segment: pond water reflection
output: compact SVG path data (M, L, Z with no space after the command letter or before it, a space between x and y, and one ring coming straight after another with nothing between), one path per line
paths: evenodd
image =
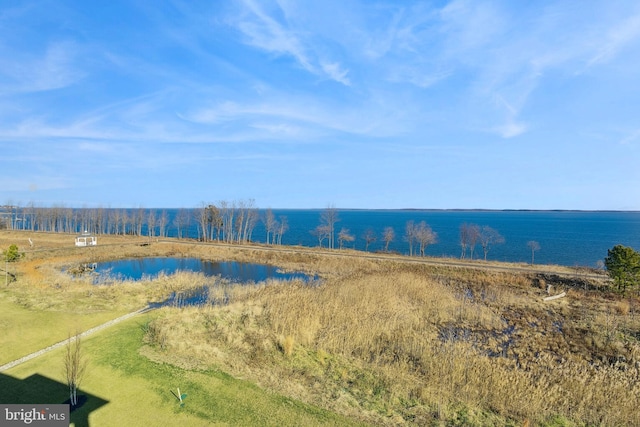
M170 275L180 271L186 271L203 273L206 277L218 276L233 282L261 282L268 279L291 280L295 279L308 280L316 279L318 277L311 277L303 273L296 272L290 273L282 272L276 267L268 265L230 261L211 261L194 258L176 258L159 257L155 258L146 258L128 259L97 263L94 270L99 282L107 278L122 280L138 280L156 277L160 274Z
M104 284L119 280L133 280L152 279L160 275L170 275L180 271L185 271L201 273L208 277L220 277L228 282L241 283L259 283L269 279L284 280L301 280L308 282L317 280L318 276L310 276L301 272L286 273L281 271L276 267L268 265L230 261L215 262L193 258L174 258L159 257L151 258L126 259L108 262L94 263L92 267L95 284ZM152 307L173 306L180 307L210 304L225 304L228 300L224 286L212 279L212 284L172 293L166 301L151 304Z

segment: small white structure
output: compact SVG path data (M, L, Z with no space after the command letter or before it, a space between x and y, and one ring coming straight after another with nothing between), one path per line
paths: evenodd
M87 231L84 231L83 233L75 237L75 246L96 246L97 244L97 236L92 235L92 234Z

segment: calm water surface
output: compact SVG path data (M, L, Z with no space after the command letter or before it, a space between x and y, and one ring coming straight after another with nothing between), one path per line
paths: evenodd
M598 261L603 260L608 250L618 243L640 250L640 212L524 211L439 211L417 210L337 210L340 221L336 223L336 233L343 227L348 229L357 239L351 246L361 250L365 249L364 233L370 228L377 234L377 241L369 245L369 252L383 249L382 231L388 226L393 227L396 237L388 249L408 255L408 244L404 238L406 221L425 221L438 235L438 241L426 249L427 256L459 257L461 249L459 243L459 226L464 223L490 226L498 231L505 239L505 243L492 247L487 259L512 262L531 262L531 252L526 243L533 240L540 244L541 249L535 253L535 263L595 267ZM317 246L317 239L309 232L319 224L321 210L273 210L277 217L282 214L288 218L290 229L283 237L283 244ZM253 234L256 240L265 241L261 234L264 229L260 223ZM483 256L479 244L475 252L477 257Z
M606 257L608 249L620 243L640 251L640 212L608 211L504 211L444 210L350 210L337 208L339 220L335 225L336 235L344 227L356 240L347 246L360 250L365 250L364 234L370 228L378 238L367 249L372 252L385 249L382 234L385 227L393 227L395 236L388 249L405 255L409 253L408 243L404 237L407 221L424 221L438 234L438 241L426 249L426 256L460 257L459 230L461 224L468 223L492 227L504 237L505 243L492 247L487 259L512 262L531 262L531 252L527 245L527 241L537 241L542 248L534 254L536 263L594 267ZM273 209L276 219L286 218L288 229L282 237L282 245L318 246L317 238L311 233L320 223L321 209L311 210ZM198 209L191 209L189 222L182 232L183 237L199 239ZM259 210L259 218L252 234L252 240L259 243L265 242L266 236L264 222L265 210ZM175 209L165 209L168 219L167 236L175 238L178 234L174 222L179 210ZM475 252L478 257L483 254L479 245ZM161 217L162 209L156 211L156 217ZM143 235L148 235L147 229L143 227ZM158 229L153 234L158 235Z
M234 282L260 282L270 279L288 280L297 279L306 280L310 277L302 273L286 273L279 271L277 267L267 265L229 261L219 262L210 261L193 258L178 258L156 257L150 258L129 259L98 263L94 271L101 278L107 277L117 279L139 280L143 278L151 278L163 274L169 275L179 271L201 272L207 277L219 276Z

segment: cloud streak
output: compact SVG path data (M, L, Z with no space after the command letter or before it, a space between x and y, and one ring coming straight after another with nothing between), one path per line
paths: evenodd
M333 80L349 87L350 81L346 76L349 70L337 61L331 59L322 54L322 44L318 45L318 40L309 40L310 36L303 30L298 29L290 20L296 20L292 10L286 10L285 3L275 2L256 2L252 0L243 0L244 12L235 23L244 36L247 44L278 56L284 55L293 58L301 68L312 74ZM271 8L271 13L267 12L265 8Z
M166 1L161 7L117 2L107 9L66 0L45 4L38 0L26 0L19 9L0 8L0 143L4 149L0 164L2 182L10 182L13 176L30 183L30 175L41 177L59 176L58 187L91 188L95 194L112 190L103 183L137 181L143 186L162 181L179 170L181 185L206 194L213 192L203 182L233 180L235 190L254 188L251 180L280 182L299 181L301 186L333 177L345 178L326 187L344 186L344 193L363 194L362 200L380 200L375 194L397 193L396 202L404 206L428 205L432 199L418 189L427 182L442 182L442 197L454 197L462 182L475 183L487 176L476 164L488 165L496 179L479 188L473 200L492 199L525 190L499 178L518 172L562 165L562 179L574 180L586 167L604 182L618 174L614 159L627 159L639 140L633 108L640 94L635 80L640 68L640 6L624 0L593 1L587 9L572 2L528 2L453 0L440 2L373 0L302 2L283 0L224 2ZM90 178L68 168L68 162L85 159L96 171ZM594 165L593 152L612 156ZM332 194L315 194L324 206ZM556 188L550 177L536 184ZM366 177L381 177L372 190ZM52 188L46 197L66 194ZM37 194L48 192L39 181ZM640 176L629 179L640 187Z

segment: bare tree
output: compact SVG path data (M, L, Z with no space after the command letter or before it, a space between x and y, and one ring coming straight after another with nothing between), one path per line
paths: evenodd
M282 237L285 232L289 229L287 217L285 216L281 216L279 217L280 219L278 223L277 221L276 243L279 245L283 244L282 243Z
M461 253L460 258L462 259L466 258L467 247L469 246L470 240L470 226L466 223L462 223L459 228L459 234L461 249Z
M132 234L131 227L130 227L132 219L127 210L123 209L121 212L121 219L120 221L122 233L123 235Z
M177 213L173 220L173 225L175 226L177 233L177 238L179 239L183 238L184 228L188 228L190 217L189 213L185 209L181 208Z
M117 235L121 234L120 233L119 227L121 216L121 211L118 209L114 209L109 211L109 224L110 222L109 233Z
M234 226L234 222L236 215L236 206L234 201L230 204L225 201L220 201L219 203L220 211L222 219L222 239L226 242L230 243L234 241L234 230L237 228Z
M69 336L66 347L66 352L64 358L64 372L70 395L70 403L72 407L78 405L77 391L86 370L87 362L82 352L81 337L78 332L74 337Z
M135 224L135 234L138 236L142 236L142 230L144 219L144 210L141 206L140 208L138 208L135 214L134 220Z
M369 228L364 232L363 237L364 241L365 239L365 251L368 251L369 245L377 240L376 234L375 233L373 229Z
M206 242L209 237L209 212L208 207L210 206L203 202L202 202L199 210L198 211L197 218L199 226L198 228L198 232L200 239Z
M155 236L155 230L157 219L155 210L151 209L150 209L148 213L147 222L147 234L150 239Z
M258 211L255 205L255 199L250 199L247 201L241 201L238 203L239 207L239 214L238 225L239 229L237 239L238 242L247 242L251 240L252 234L259 217Z
M355 236L351 235L349 229L343 227L338 234L339 248L343 250L343 246L344 242L352 242L355 240Z
M35 205L33 201L31 201L25 209L26 211L26 215L29 219L30 230L35 232L36 222L36 216L37 214Z
M416 228L413 220L409 220L406 224L405 229L405 241L407 241L409 245L409 255L412 256L413 254L413 245L415 241L416 237L415 232L416 232Z
M484 260L487 261L487 255L491 247L496 244L501 244L505 242L504 237L496 230L491 227L487 226L482 226L478 235L478 239L483 249L484 255Z
M478 241L480 233L480 227L475 224L467 224L466 231L467 244L469 249L470 255L470 259L473 259L476 245Z
M329 233L330 231L328 226L326 225L318 225L315 229L311 231L311 234L315 236L318 240L318 246L322 248L323 246L323 241L329 237Z
M421 221L416 227L415 225L413 232L414 232L415 240L418 242L420 250L420 254L423 258L425 255L425 251L428 245L435 243L437 240L437 234L431 230L431 226L427 225L425 221Z
M278 224L276 220L273 211L270 209L266 209L265 216L263 220L265 226L266 234L266 244L270 244L273 243L271 239L275 239L275 234Z
M63 212L65 225L64 226L64 231L69 233L74 231L73 216L73 209L71 208L65 208L64 213Z
M389 226L385 228L383 232L383 239L385 243L385 252L388 252L388 248L390 243L395 239L395 232L393 228Z
M159 235L159 236L164 238L167 234L168 216L167 212L166 210L162 210L158 219Z
M321 225L326 227L328 242L328 247L333 250L334 247L335 223L340 221L337 210L334 205L329 205L321 214L321 219L320 221Z
M107 216L104 207L98 207L95 211L94 223L93 232L97 234L105 234Z
M221 208L219 208L215 205L208 205L208 216L207 218L210 235L210 240L220 241L224 223L223 222L223 218Z
M222 221L221 210L216 205L208 204L202 202L197 217L199 225L199 232L200 238L204 241L214 240L214 235L216 239L219 240L222 226Z
M235 203L237 207L237 219L235 224L236 236L235 240L239 243L245 241L246 227L248 220L249 208L243 199Z
M527 245L531 250L531 263L533 266L534 262L534 257L535 251L536 251L541 249L540 244L536 241L529 241L528 240Z

